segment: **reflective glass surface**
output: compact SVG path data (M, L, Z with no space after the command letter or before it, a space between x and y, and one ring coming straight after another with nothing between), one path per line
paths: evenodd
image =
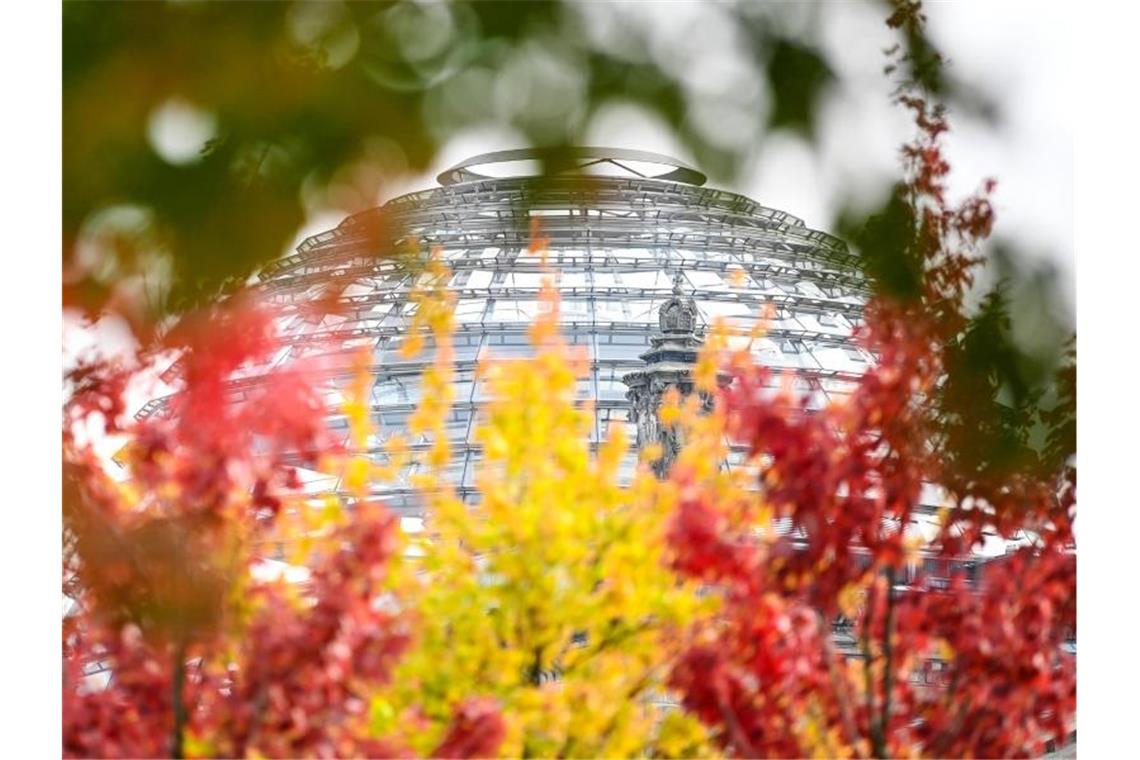
M807 228L799 219L736 194L660 179L611 176L582 179L487 178L457 183L400 197L377 209L348 218L335 229L304 241L295 254L279 260L262 272L259 288L287 311L281 327L289 349L278 359L284 362L344 348L367 346L374 356L371 404L378 431L372 456L383 462L383 439L398 432L421 397L420 377L433 355L431 344L413 360L400 355L416 307L409 298L414 275L389 254L415 239L422 249L439 248L452 273L448 288L456 295L456 403L447 424L454 457L447 474L465 497L471 497L479 451L472 441L472 429L485 395L473 377L476 363L486 357L510 358L531 355L525 331L539 311L538 295L544 273L540 256L529 248L532 221L540 218L542 235L549 239L548 264L561 295L562 332L568 342L584 347L591 359L590 374L579 382L579 397L594 403L596 422L590 438L596 442L614 425L626 425L629 440L634 440L622 376L643 366L639 358L658 328L658 307L671 296L677 272L682 293L695 299L702 330L720 316L743 333L767 315L768 333L751 347L758 361L781 371L794 371L816 406L844 393L873 359L851 339L868 291L855 259L837 239ZM420 513L409 479L414 465L377 494L405 515ZM319 317L304 308L326 296L332 283L340 290L338 314ZM327 379L333 399L349 383L348 371ZM373 231L381 225L398 233L380 245ZM313 476L313 488L336 487L334 480ZM631 451L625 472L632 474L636 455ZM347 436L347 424L335 418L332 423Z

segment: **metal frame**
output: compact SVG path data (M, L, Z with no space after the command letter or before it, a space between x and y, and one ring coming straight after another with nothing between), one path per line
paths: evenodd
M568 147L559 151L549 150L521 149L492 152L468 158L438 175L437 180L444 187L474 180L493 179L489 176L475 171L471 168L518 161L537 160L547 164L553 159L576 159L575 168L580 170L593 165L606 163L642 177L647 177L627 165L632 162L659 165L669 170L649 176L653 179L685 183L700 186L708 180L705 174L683 163L664 155L638 150L598 147Z
M549 157L541 152L511 151L473 157L440 174L441 187L400 196L379 208L349 217L334 229L306 239L293 254L264 267L254 290L283 309L281 333L292 357L335 353L341 347L371 346L374 356L373 415L398 418L413 407L393 387L405 388L411 400L426 360L397 361L393 350L410 328L414 304L409 300L416 269L407 264L407 250L437 248L454 274L449 286L461 315L455 336L466 343L455 368L466 390L476 359L488 349L517 356L539 293L536 274L545 270L539 256L529 250L531 222L538 218L547 243L546 270L560 273L562 331L568 342L584 345L593 358L580 390L596 409L592 443L604 437L606 424L629 424L629 402L614 383L636 366L657 327L657 308L673 295L674 281L697 305L701 333L716 314L729 314L738 322L758 319L770 307L775 315L764 340L756 345L757 356L781 374L794 372L802 387L820 406L852 385L873 359L851 338L870 291L856 259L837 238L806 227L800 219L737 194L703 187L704 175L679 161L642 152L583 148L571 154L580 167L600 163L636 175L630 161L664 167L659 176L490 177L479 170L496 163ZM463 472L479 453L468 432L481 404L475 385L457 405L467 424L457 418L453 454L459 472L456 489L463 498L474 498L473 481ZM402 514L419 514L413 493L398 484L379 493ZM350 369L332 364L323 375L330 392L348 385ZM228 384L236 402L261 382L258 371ZM310 305L337 292L335 316L313 314ZM169 414L169 398L150 401L136 416ZM370 452L379 458L385 437L394 431L382 430ZM176 363L164 378L174 381L181 370ZM636 453L631 452L625 468L632 474Z

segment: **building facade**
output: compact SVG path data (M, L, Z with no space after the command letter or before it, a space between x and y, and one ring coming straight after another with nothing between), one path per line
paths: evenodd
M474 497L474 473L480 454L472 433L485 392L475 381L475 364L485 356L505 358L529 355L527 328L540 310L539 289L547 270L554 273L561 300L561 331L568 344L584 347L590 358L590 373L579 381L578 397L593 404L595 420L590 442L603 441L610 426L626 425L629 441L651 436L653 384L646 365L695 352L706 329L718 316L743 335L767 314L767 335L752 344L757 359L780 373L794 373L795 382L819 406L848 391L873 358L851 338L869 292L855 257L838 238L807 228L800 219L735 193L704 187L706 176L674 159L637 151L585 148L573 151L574 166L559 175L537 176L538 153L517 150L474 157L440 174L438 187L398 197L379 208L347 218L338 227L305 240L293 254L266 267L256 288L284 311L282 362L364 345L373 354L371 406L379 433L371 451L382 462L384 437L401 432L421 397L420 377L432 359L431 346L412 360L401 355L416 306L410 298L414 275L394 254L414 241L421 249L438 248L452 274L448 287L456 299L455 369L456 399L447 424L453 458L445 474L464 498ZM410 480L415 464L376 493L403 516L418 516L421 510ZM546 268L530 242L536 219L546 243ZM325 315L311 311L334 284L338 304ZM348 383L348 373L328 378L333 395ZM235 384L235 392L257 381L256 371ZM632 477L637 453L631 450L623 472ZM347 420L334 418L331 423L347 437ZM163 402L155 401L142 413L154 413ZM335 481L313 485L337 489Z

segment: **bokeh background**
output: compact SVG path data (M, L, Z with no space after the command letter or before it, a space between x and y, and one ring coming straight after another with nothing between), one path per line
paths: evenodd
M889 9L877 2L825 3L303 3L218 4L180 3L69 3L64 6L64 229L65 303L91 310L110 304L139 318L181 309L284 251L305 235L405 190L432 184L434 172L475 152L510 147L600 144L663 151L698 164L716 184L793 211L815 227L835 229L843 213L873 211L898 173L898 147L908 136L907 116L890 103L890 90L903 71L885 77L883 52L900 38L883 23ZM1072 190L1071 51L1060 11L1017 4L954 3L927 7L929 36L909 41L920 57L939 50L949 64L929 85L952 109L954 129L948 143L955 192L965 194L987 176L998 178L999 244L1014 248L1020 275L1059 279L1058 319L1072 311Z

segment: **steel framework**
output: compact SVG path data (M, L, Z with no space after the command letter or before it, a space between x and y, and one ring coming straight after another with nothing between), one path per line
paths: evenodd
M595 423L591 443L604 439L608 425L626 425L635 440L623 376L636 371L657 327L659 306L672 296L675 283L697 304L699 333L719 316L744 333L768 311L772 316L766 336L752 344L758 359L780 372L795 372L796 381L820 405L845 392L874 359L851 339L869 292L855 257L835 237L807 228L800 219L733 193L703 187L705 175L670 158L642 152L587 148L573 152L574 169L555 176L493 176L496 168L544 158L534 151L512 151L473 157L440 174L440 187L404 195L304 241L294 253L263 268L256 288L284 310L282 361L367 345L373 353L371 406L381 432L369 450L382 460L385 437L401 430L420 397L419 380L431 353L411 361L399 355L416 306L410 299L414 275L393 253L412 242L441 250L453 276L448 286L456 296L456 401L447 425L454 455L447 473L463 497L473 496L475 464L481 455L471 433L485 393L474 380L474 366L483 356L516 357L529 354L525 330L538 311L543 264L530 247L530 225L537 218L548 244L547 266L554 271L562 302L562 332L569 343L584 346L591 357L590 374L579 382L579 397L594 403ZM421 511L410 481L414 465L376 494L407 516ZM312 308L332 287L338 292L339 309L313 316ZM326 377L332 394L348 384L348 370L333 366ZM237 399L260 380L256 371L230 385ZM140 416L164 412L164 398L144 406ZM339 488L335 481L314 480L313 489ZM347 421L334 417L330 424L347 435ZM631 476L637 456L631 452L624 472ZM379 239L374 232L380 224L394 233Z

